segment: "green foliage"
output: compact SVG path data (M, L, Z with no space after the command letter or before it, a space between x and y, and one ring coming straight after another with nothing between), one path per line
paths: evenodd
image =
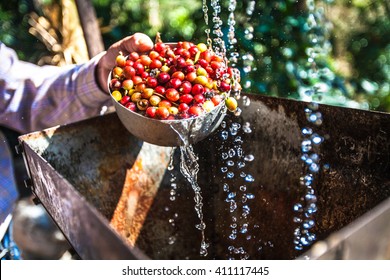
M242 85L247 92L293 98L304 100L313 89L317 92L321 102L336 105L390 111L390 0L316 0L315 22L320 23L312 29L308 23L308 11L305 0L257 0L252 16L246 13L250 0L236 1L237 5L234 14L236 44L230 44L227 35L229 31L229 0L219 0L221 11L219 15L223 22L222 30L229 55L236 52L241 54L237 64L242 74ZM208 27L213 31L213 8L210 4L212 0L207 0L209 23L206 27L202 6L203 0L92 0L100 24L106 48L114 42L134 32L143 32L154 38L157 32L161 32L163 41L190 40L196 42L206 42L207 38L205 31ZM21 57L34 62L38 60L44 48L29 32L28 14L33 11L39 13L40 6L46 1L18 0L9 0L0 4L0 40L16 49ZM307 60L315 52L315 69ZM319 40L314 45L311 36L318 36Z

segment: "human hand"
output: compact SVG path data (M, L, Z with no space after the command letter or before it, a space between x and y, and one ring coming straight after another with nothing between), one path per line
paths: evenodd
M153 48L153 43L151 39L146 35L142 33L136 33L131 36L129 36L117 42L110 46L106 52L100 59L96 67L96 76L97 82L101 89L108 93L107 84L108 75L112 69L115 65L115 60L120 51L125 55L126 55L134 51L139 53L143 53L149 51Z

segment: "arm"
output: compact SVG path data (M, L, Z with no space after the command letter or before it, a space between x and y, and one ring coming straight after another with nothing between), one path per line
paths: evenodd
M84 64L63 67L47 66L40 67L26 62L19 61L14 51L0 43L0 124L23 133L34 130L38 130L55 125L69 123L90 117L98 115L103 105L110 104L106 83L109 72L114 65L116 55L121 51L126 54L132 51L144 52L150 50L153 46L152 40L144 34L137 33L112 45L107 51L100 54Z

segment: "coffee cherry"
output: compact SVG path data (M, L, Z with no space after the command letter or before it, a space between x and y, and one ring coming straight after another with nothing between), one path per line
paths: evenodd
M158 106L159 102L160 104L161 98L159 96L155 95L151 96L149 100L150 104L150 105L154 106Z
M179 99L180 101L180 103L190 104L192 102L193 98L194 97L190 94L185 94L181 95Z
M120 101L121 104L124 105L130 101L130 96L125 95L125 97L124 95Z
M198 116L210 112L224 100L223 92L229 92L232 88L240 90L238 69L227 67L223 58L215 53L203 43L196 45L190 42L177 42L177 46L173 47L160 42L155 44L154 48L147 54L139 54L133 51L126 57L120 52L115 59L115 65L112 70L109 86L113 98L130 110L138 112L148 117L166 120L181 119ZM237 110L237 101L230 97L225 100L226 107L232 111Z
M204 91L204 87L200 84L197 84L193 85L191 92L193 95L202 94L203 94L205 90Z
M148 77L146 80L146 82L147 86L151 88L155 88L158 84L158 82L156 78L152 77Z
M172 106L172 103L170 101L166 100L161 100L158 105L159 107L163 107L168 108Z
M233 112L234 111L237 109L238 104L235 98L231 97L228 97L225 101L226 106L228 110Z
M117 90L116 90L111 93L114 99L119 102L122 98L122 94Z
M142 75L142 74L145 70L145 68L143 64L139 61L138 60L134 63L133 67L135 68L137 76L138 75Z
M199 43L197 46L198 50L201 52L203 52L207 50L207 45L203 43Z
M211 98L211 100L214 104L215 106L219 105L222 100L223 99L221 95L217 94L215 95Z
M156 88L154 89L156 93L161 94L159 95L164 95L166 90L165 87L161 86L156 86L158 87L154 87Z
M139 59L139 54L136 52L131 52L129 55L129 59L133 61L135 61Z
M154 118L156 115L157 107L155 107L151 106L147 108L145 112L145 115L151 118Z
M166 98L170 101L175 102L178 100L179 100L180 96L179 92L175 89L174 88L170 88L166 90L165 94Z
M178 71L174 72L171 76L171 78L176 78L180 80L181 81L183 81L185 77L184 73L181 71Z
M170 75L168 73L162 72L157 76L157 79L160 84L164 84L168 82L170 79Z
M125 78L130 79L134 76L136 75L136 71L135 71L134 67L130 66L125 66L123 70L123 75L124 73Z
M136 104L133 102L129 102L125 104L125 107L130 110L134 112L136 112L137 108Z
M198 47L197 46L193 46L188 49L188 50L190 54L190 56L195 57L195 56L199 51Z
M120 67L125 67L126 63L126 58L121 52L116 58L116 65Z
M134 85L134 83L131 79L127 79L123 81L122 84L123 89L127 90L128 91L132 89L133 89Z
M195 96L193 97L196 103L201 104L205 102L205 98L203 94L195 94L197 95L193 95Z
M142 111L146 110L149 106L149 101L146 99L142 99L138 101L137 104L136 103L138 109Z
M151 88L145 88L142 92L141 94L142 98L149 99L153 96L154 92L155 91Z
M170 86L175 89L178 89L182 83L182 81L180 79L176 78L172 78L169 83L169 87ZM175 73L177 73L176 71Z
M165 43L160 42L156 43L154 47L155 51L159 53L165 50L166 49L166 45L164 44Z
M189 106L185 103L180 103L178 107L178 109L180 113L187 112L189 108Z
M158 118L163 120L168 118L169 116L169 112L168 108L164 107L159 107L156 109L156 113L155 114L157 118L158 116Z
M211 112L214 108L215 107L214 103L210 100L206 100L206 102L205 100L202 106L203 108L206 112Z
M135 103L136 103L142 99L141 92L134 92L131 96L131 101Z
M222 81L219 87L221 88L219 89L223 92L227 92L230 91L231 87L230 84L226 83L227 82Z
M123 68L116 66L112 71L113 76L118 79L121 79L123 74Z
M121 80L116 79L118 78L113 78L112 80L111 78L110 85L110 89L113 90L118 90L120 89L122 85L120 81Z
M135 85L139 84L143 82L143 79L139 76L134 76L133 75L132 80Z
M200 106L194 105L195 106L191 106L188 111L189 114L193 116L199 116L203 114L203 110Z
M152 69L157 69L162 67L162 62L158 59L153 59L149 65L149 68Z
M192 84L188 81L184 81L181 85L179 89L180 94L187 94L191 93L192 88Z
M179 112L177 107L171 106L173 107L168 108L169 113L172 115L177 115L178 113Z

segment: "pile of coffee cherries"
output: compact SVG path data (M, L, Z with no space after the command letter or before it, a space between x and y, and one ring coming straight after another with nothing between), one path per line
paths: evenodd
M222 102L225 102L227 108L231 111L237 110L237 102L234 98L229 96L232 89L239 90L239 76L236 69L228 67L223 57L217 55L203 43L196 44L189 42L179 42L173 45L158 42L148 54L141 54L134 52L125 57L121 52L116 58L116 65L112 70L109 85L110 91L114 99L130 110L151 118L162 120L185 119L200 116L211 111Z

